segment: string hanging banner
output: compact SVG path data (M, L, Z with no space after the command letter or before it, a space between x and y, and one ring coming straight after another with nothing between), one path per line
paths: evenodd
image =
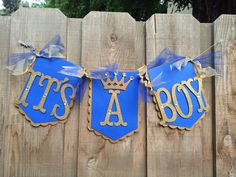
M8 68L16 75L28 73L28 77L22 90L19 96L16 101L16 106L23 115L30 121L33 126L37 126L41 125L44 126L49 125L54 125L59 122L65 122L70 112L77 89L79 82L79 77L68 76L58 72L64 69L63 68L76 66L74 64L65 60L61 58L62 56L61 52L64 50L64 46L60 42L60 37L56 36L38 53L33 49L28 53L15 54L11 56L10 55ZM83 70L81 67L81 71L77 74L83 77ZM25 44L23 45L27 48Z
M150 89L153 96L154 102L156 104L156 108L158 112L158 116L162 119L161 121L161 125L166 126L173 128L183 128L190 129L205 113L208 107L202 90L202 79L198 75L195 67L193 62L189 61L180 71L176 68L170 69L170 64L167 64L149 69L145 74L147 82L153 82L157 75L161 75L165 83L156 86L148 83L149 90Z
M176 55L167 49L164 49L159 55L156 59L151 62L146 66L144 66L139 69L139 73L141 80L149 90L151 95L153 96L153 101L156 107L158 117L161 119L160 125L164 126L168 126L171 128L176 128L190 130L194 125L199 120L203 117L208 109L208 105L207 105L203 90L202 83L203 78L212 76L217 74L216 70L212 68L212 62L209 55L206 55L192 59L189 57L180 56Z
M98 135L102 135L103 138L108 139L112 142L116 142L121 139L123 139L131 134L138 129L138 92L139 78L137 72L115 72L113 73L107 73L105 79L92 79L90 83L89 90L89 126L88 126L90 130L96 132L94 133Z
M138 112L139 93L140 82L148 89L143 89L141 94L145 95L147 90L152 96L157 111L157 115L161 120L160 125L172 128L176 128L189 130L204 116L208 109L208 107L204 93L202 79L216 75L219 73L212 65L216 53L193 58L176 55L166 48L151 62L143 67L139 68L137 72L119 72L116 64L109 65L92 71L87 71L81 67L66 60L62 54L64 47L60 40L60 36L56 36L41 50L37 53L32 45L21 42L20 43L24 48L29 49L29 52L14 54L9 57L7 68L11 71L13 75L20 75L28 72L28 77L22 90L16 101L16 106L19 110L33 126L42 126L53 125L66 122L74 100L83 98L84 90L88 79L89 98L88 107L88 129L96 134L113 143L115 143L138 131L140 122Z

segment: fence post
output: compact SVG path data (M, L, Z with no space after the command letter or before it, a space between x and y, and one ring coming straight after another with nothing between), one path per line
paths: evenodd
M6 16L0 16L0 60L0 106L0 128L0 176L4 176L4 156L5 148L4 150L5 145L4 141L5 137L5 121L9 116L9 105L7 104L9 99L9 94L10 94L8 90L9 88L9 76L7 71L5 68L5 63L8 56L9 51L10 31L10 17Z
M23 80L27 77L20 77L10 76L9 83L10 81L9 94L9 98L5 103L9 108L9 115L4 121L6 132L4 140L4 176L55 176L60 177L63 175L62 168L63 167L64 125L50 126L42 128L33 128L18 111L14 108L14 101L16 98L18 93L23 86ZM61 37L64 44L67 40L67 18L57 9L43 9L21 8L11 16L10 45L10 53L22 52L24 50L18 45L18 40L30 42L35 45L36 49L41 49L45 43L58 33Z
M236 81L235 83L236 77L236 20L236 15L221 15L214 23L214 37L215 43L219 42L219 44L215 46L215 51L222 50L223 52L223 59L224 63L222 77L215 77L215 106L216 128L216 173L217 177L228 176L236 176L236 162L235 164L236 156L236 111L235 107Z
M205 157L205 151L211 153L211 141L207 142L205 141L212 138L211 129L211 125L206 125L206 117L202 120L190 131L182 131L175 129L164 128L159 125L160 120L157 115L154 105L149 104L147 108L147 163L148 177L172 177L174 176L189 177L211 176L212 172L212 158ZM172 15L160 14L154 14L146 23L146 49L147 63L156 57L163 48L168 48L176 54L194 57L201 53L201 45L205 42L209 42L207 37L205 41L201 40L201 27L199 22L190 15L176 14ZM207 134L202 134L203 131Z
M89 70L102 66L116 62L119 63L119 70L126 71L135 71L145 63L144 38L144 23L137 23L129 14L125 13L97 12L91 12L83 18L82 29L82 65ZM141 177L145 176L146 170L146 163L145 150L146 146L145 141L145 109L144 104L140 102L139 107L139 115L142 121L140 131L136 134L122 141L115 144L111 144L102 138L87 130L88 124L88 89L81 104L81 109L79 129L78 176L95 177L93 176L116 177ZM127 105L127 110L130 105Z

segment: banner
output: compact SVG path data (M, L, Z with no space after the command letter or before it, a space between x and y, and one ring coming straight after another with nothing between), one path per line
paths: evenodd
M73 100L76 94L78 87L80 78L82 78L84 74L84 70L76 65L70 62L66 61L62 54L64 50L64 46L61 42L61 38L57 35L44 46L42 50L38 54L32 45L24 43L20 41L21 46L25 48L31 50L28 52L12 54L9 58L7 68L11 71L13 75L21 75L27 72L29 75L21 92L19 96L16 101L16 106L19 110L33 126L40 126L54 125L59 122L64 123L67 119L71 108L73 104ZM71 67L78 67L77 74L78 77L65 75L62 71Z
M132 134L137 131L139 126L138 115L138 94L139 78L137 72L117 72L113 73L107 73L106 78L104 79L91 79L89 86L89 126L89 130L94 131L95 134L100 135L104 138L108 139L112 142L116 142Z
M35 61L28 71L29 76L21 93L19 97L16 102L16 105L20 112L30 121L33 126L38 126L40 125L45 126L49 124L53 125L59 122L64 122L68 116L70 112L70 108L72 107L74 98L76 93L76 89L79 82L79 78L67 76L58 73L62 68L63 65L72 66L75 65L63 59L57 58L52 58L48 59L40 57L37 57Z
M86 86L86 79L89 79L88 124L88 129L96 134L113 143L115 143L129 136L138 131L140 122L138 113L139 95L146 95L147 90L151 94L157 111L157 117L161 118L160 125L169 127L190 130L204 116L209 108L204 93L202 80L207 77L218 75L223 64L221 60L215 59L222 59L221 52L217 52L192 58L184 56L179 56L173 53L168 49L162 50L158 56L152 61L138 69L138 72L118 72L118 64L111 64L91 71L87 71L82 67L67 61L63 55L64 47L60 40L60 36L57 35L42 48L38 53L32 45L20 41L20 45L29 50L28 52L13 54L9 57L7 68L11 71L13 75L21 75L28 72L28 77L22 90L15 104L19 110L33 126L40 126L54 125L59 122L64 123L67 119L72 107L74 100L83 98ZM146 89L140 89L140 83L144 84ZM147 99L142 100L147 101Z
M197 73L197 68L193 62L189 61L180 71L176 68L171 69L170 64L165 64L150 69L145 72L145 79L142 80L147 83L153 97L154 103L158 112L158 116L162 119L161 120L160 124L164 126L168 126L172 128L191 129L194 124L201 118L203 117L208 108L203 92L202 87L202 79ZM158 75L161 79L158 85L152 84Z

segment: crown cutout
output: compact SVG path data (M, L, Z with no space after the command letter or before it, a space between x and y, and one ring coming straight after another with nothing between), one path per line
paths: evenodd
M133 79L134 81L134 77L132 75L126 83L125 81L126 73L122 73L122 77L120 81L119 82L117 78L117 74L115 71L114 75L114 79L112 81L110 78L108 74L106 74L106 81L105 81L102 79L101 81L104 87L104 89L113 90L111 89L118 90L126 90L126 88Z

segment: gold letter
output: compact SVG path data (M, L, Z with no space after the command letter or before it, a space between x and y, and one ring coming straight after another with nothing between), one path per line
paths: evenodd
M117 96L120 92L119 90L109 90L109 93L113 94L112 95L110 99L109 105L107 111L105 119L103 122L100 122L100 125L103 126L107 125L112 126L113 126L113 122L109 122L111 121L109 120L111 115L117 115L118 117L118 122L115 122L114 125L117 126L121 125L123 126L127 126L127 122L123 122L123 120L120 108L119 102ZM116 108L117 108L116 112L112 112L112 107L115 100Z
M207 104L205 107L204 105L201 93L202 91L202 79L198 77L196 77L193 79L198 81L198 91L194 90L194 89L191 84L191 82L194 80L191 78L186 81L183 81L182 84L185 84L196 97L198 101L200 108L199 107L198 112L202 112L203 110L207 110Z
M51 78L50 76L42 74L41 78L40 79L39 84L42 88L43 84L43 81L47 79L48 81L47 85L42 98L41 99L39 104L37 105L39 106L34 106L33 109L35 110L39 110L43 113L47 112L46 111L43 107L46 99L50 90L51 87L54 82L55 82L57 86L56 87L54 90L54 92L58 92L59 89L61 84L56 78Z
M192 102L188 92L186 88L183 85L179 84L175 84L172 88L172 94L173 102L178 113L181 117L186 118L190 117L192 114L193 110L192 106ZM187 100L188 107L188 111L189 110L187 115L184 114L178 104L178 102L176 96L176 91L175 93L176 87L180 93L180 90L182 90Z
M66 119L67 115L68 116L70 112L70 108L72 104L72 101L69 106L69 104L68 104L65 93L66 88L71 88L72 92L72 95L70 95L70 100L74 99L76 91L75 91L74 87L70 84L64 84L61 89L61 96L65 109L65 111L63 115L61 116L57 115L56 112L57 108L61 107L57 104L56 103L50 115L51 116L53 116L54 115L57 119L62 120ZM67 77L66 79L68 79Z
M42 74L39 72L34 72L33 69L30 69L29 72L30 73L32 74L28 77L30 77L28 81L27 85L20 99L21 100L18 100L16 104L21 104L25 107L29 106L28 105L28 103L26 103L26 99L28 95L29 91L30 90L33 83L36 77L36 76L40 76Z
M164 122L171 122L175 121L177 114L175 108L171 103L171 98L170 94L168 90L164 88L159 88L156 92L155 97L159 106L162 117ZM168 107L172 112L172 116L171 118L167 118L167 116L164 109L166 107ZM166 103L162 103L160 96L160 93L163 92L165 93L167 98Z

